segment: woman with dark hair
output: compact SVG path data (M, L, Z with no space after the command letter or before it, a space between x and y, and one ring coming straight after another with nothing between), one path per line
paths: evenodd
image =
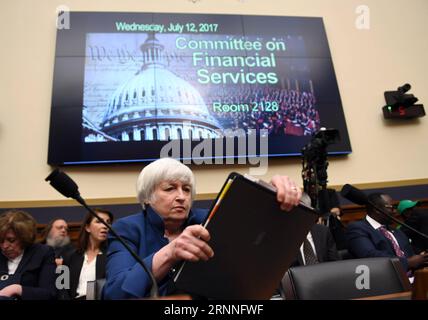
M86 299L87 282L98 279L105 278L106 252L108 228L88 212L82 224L79 235L77 248L72 255L64 260L64 264L68 266L70 270L70 288L67 292L67 295L62 297L68 299ZM113 221L113 216L111 212L103 209L94 209L100 218L110 225Z
M54 256L54 252L52 248L43 244L35 243L36 233L36 221L31 215L24 211L18 210L9 210L0 215L0 247L1 251L0 258L0 299L45 300L55 298L56 294L55 280L56 276L55 271L56 266Z

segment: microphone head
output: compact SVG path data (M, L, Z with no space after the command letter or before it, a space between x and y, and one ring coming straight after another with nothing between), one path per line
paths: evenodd
M54 188L63 195L70 198L76 199L80 197L80 193L79 193L77 184L65 173L60 171L59 169L55 169L45 180L45 181L49 181L52 187Z
M368 203L368 198L366 194L364 192L357 188L349 184L345 184L340 192L343 197L358 205L367 205Z

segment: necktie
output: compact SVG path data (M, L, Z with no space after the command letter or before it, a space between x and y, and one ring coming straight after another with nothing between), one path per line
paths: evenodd
M394 240L391 235L384 226L381 226L378 230L389 240L392 246L397 257L405 257L405 256L404 252L400 249L399 245Z
M310 243L306 237L303 244L303 250L305 261L305 265L310 265L319 263L318 262L318 260L312 247Z

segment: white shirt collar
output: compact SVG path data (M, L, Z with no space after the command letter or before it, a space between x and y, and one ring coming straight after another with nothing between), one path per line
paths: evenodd
M15 258L10 260L10 261L14 263L18 263L19 265L19 263L22 259L24 253L23 251L20 255Z
M371 226L375 229L377 230L378 229L383 226L383 225L379 223L379 222L372 218L368 215L366 215L366 219Z
M16 271L23 257L24 251L22 254L13 259L9 260L8 261L8 273L10 274L14 274Z

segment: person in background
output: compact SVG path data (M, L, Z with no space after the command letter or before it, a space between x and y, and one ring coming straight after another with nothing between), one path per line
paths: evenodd
M300 266L321 263L323 262L340 260L336 245L328 227L322 224L315 224L308 233L300 248L300 250L296 260L291 266ZM301 200L306 205L311 205L311 200L307 194L303 193Z
M336 244L337 250L342 250L347 249L347 246L345 233L346 229L344 225L342 224L341 220L342 212L336 190L332 189L328 189L329 197L329 210L330 214L326 224L329 228L334 240Z
M63 263L63 259L71 254L75 249L71 242L70 238L68 234L68 224L64 219L60 218L55 219L51 220L43 231L42 235L42 239L41 243L46 244L54 249L55 255L55 261L58 267Z
M70 271L70 289L66 291L66 295L62 295L60 299L86 299L87 282L105 278L106 254L108 228L92 215L89 212L84 219L80 231L78 241L78 247L70 256L65 258L64 265L68 266ZM113 223L113 214L109 211L98 208L94 210L99 216L103 220L108 224Z
M36 233L36 221L31 215L24 211L18 210L9 210L0 215L0 246L1 250L0 259L0 299L45 300L56 298L56 291L55 282L56 276L55 272L56 266L54 258L54 253L52 248L43 244L35 243Z
M409 200L401 200L398 205L397 209L404 219L404 223L428 236L428 210L424 209L418 208L418 202ZM407 228L403 226L399 229L406 234L411 241L411 245L416 253L420 253L428 250L428 239Z
M324 213L324 216L319 218L319 223L327 226L328 227L336 245L336 250L342 250L347 249L346 239L345 234L345 228L341 221L342 213L337 193L335 189L328 188L324 190L320 190L318 195L318 199L320 202L320 210Z
M213 257L214 252L207 242L210 238L210 234L201 224L208 214L208 210L196 209L191 209L195 193L195 185L194 176L191 170L180 162L171 158L162 158L151 163L142 170L137 181L137 190L138 198L143 208L143 212L120 219L113 226L118 234L124 238L130 246L143 260L158 282L160 295L168 294L168 285L173 273L174 266L181 261L205 261ZM105 299L116 299L139 298L148 296L151 286L151 281L149 276L117 239L109 235L109 242L106 273L107 279L103 292ZM301 196L301 191L292 180L284 176L274 176L270 182L277 188L277 199L282 209L288 211L298 204Z
M389 212L390 216L394 214L394 208L392 204L392 199L389 195L380 193L373 193L368 196L369 203L366 207L367 213L365 219L350 224L347 228L346 234L348 245L348 249L355 258L378 257L398 257L405 271L412 271L423 267L428 266L428 254L424 253L415 255L407 237L404 233L399 230L394 230L390 227L392 220L382 212L384 211Z

